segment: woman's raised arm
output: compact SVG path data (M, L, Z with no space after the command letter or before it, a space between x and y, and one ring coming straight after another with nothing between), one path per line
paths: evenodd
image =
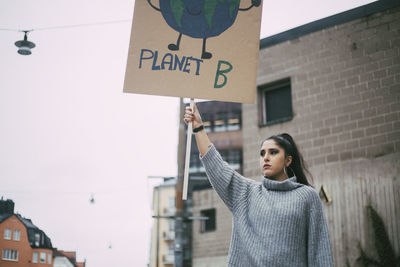
M184 121L187 123L192 122L192 126L195 132L195 136L197 144L201 157L202 162L205 168L208 179L217 193L232 212L234 212L236 203L245 199L250 185L253 182L243 177L228 165L228 163L223 161L222 157L211 143L205 129L202 129L203 123L199 112L195 104L193 110L189 107L186 108Z

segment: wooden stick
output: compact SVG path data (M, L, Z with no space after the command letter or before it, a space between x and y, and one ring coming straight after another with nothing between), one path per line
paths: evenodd
M188 122L187 137L186 149L185 162L184 175L183 186L182 200L187 200L188 182L189 171L190 163L191 144L192 136L192 122ZM192 97L190 100L190 107L193 111L194 105L194 100Z

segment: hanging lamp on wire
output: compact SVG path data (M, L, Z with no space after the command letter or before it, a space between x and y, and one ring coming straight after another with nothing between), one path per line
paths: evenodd
M29 55L32 53L31 50L33 48L36 46L33 42L28 41L27 37L27 33L30 31L22 31L25 33L24 36L24 40L22 40L15 42L15 44L19 49L18 48L18 53L22 55Z

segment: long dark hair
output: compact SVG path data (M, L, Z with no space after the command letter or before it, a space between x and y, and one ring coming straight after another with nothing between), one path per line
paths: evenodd
M285 150L285 157L292 156L292 161L287 169L288 173L292 171L292 176L296 176L299 183L309 186L313 187L311 183L308 180L306 174L313 180L312 174L309 172L301 154L298 149L296 144L291 136L287 133L281 133L283 134L274 135L267 138L263 141L263 143L267 140L271 139L275 141L278 146Z

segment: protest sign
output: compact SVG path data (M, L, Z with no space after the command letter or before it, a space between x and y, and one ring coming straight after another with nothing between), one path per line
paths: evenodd
M136 0L125 79L124 92L205 99L246 103L254 103L255 99L261 13L261 0Z
M184 97L191 98L191 108L195 98L246 103L254 103L255 99L261 16L261 0L136 0L131 35L124 87L124 92L168 96ZM184 174L183 193L182 197L185 201L187 197L191 134L191 123L189 123Z

